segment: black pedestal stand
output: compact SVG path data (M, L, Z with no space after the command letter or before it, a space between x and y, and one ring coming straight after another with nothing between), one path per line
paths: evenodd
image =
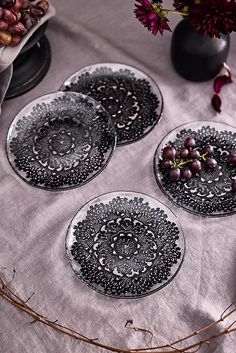
M49 43L47 39L44 34L47 24L46 22L35 32L23 48L13 63L13 73L10 85L6 94L5 99L13 98L21 95L28 91L37 85L43 78L46 74L49 68L51 60L51 52Z

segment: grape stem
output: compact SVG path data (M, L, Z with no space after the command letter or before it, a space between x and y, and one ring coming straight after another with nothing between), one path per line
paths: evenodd
M173 166L177 168L181 168L180 169L185 165L193 161L193 159L191 159L184 161L185 160L180 160L178 163L175 159L173 165ZM206 159L207 153L203 153L205 154L200 155L200 160L201 158L204 162Z
M178 162L175 160L174 161L174 167L179 168L181 169L183 166L193 161L192 160L192 159L188 160L185 161L181 160L182 161Z
M206 159L207 153L202 154L204 155L200 155L200 160L201 158L204 162Z

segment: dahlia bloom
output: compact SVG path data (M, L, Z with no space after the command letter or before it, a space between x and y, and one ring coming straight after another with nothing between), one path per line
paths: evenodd
M195 30L205 35L212 37L216 37L220 38L221 34L226 34L231 32L235 30L236 22L236 4L234 0L229 1L227 0L199 0L197 4L191 8L189 8L189 12L188 17L191 23Z
M212 37L219 37L223 34L231 33L232 31L236 31L236 0L173 0L173 9L167 9L163 7L162 0L136 0L134 13L141 23L156 35L159 31L162 35L165 30L171 31L168 22L168 13L177 13L182 15L190 21L195 30L205 35Z
M161 6L157 3L161 3L161 1L155 2L155 4L148 0L135 0L140 4L135 4L136 8L135 7L134 12L137 18L144 26L145 27L155 35L156 35L159 31L162 35L165 29L166 30L171 31L170 28L167 23L169 21L163 12L162 13Z

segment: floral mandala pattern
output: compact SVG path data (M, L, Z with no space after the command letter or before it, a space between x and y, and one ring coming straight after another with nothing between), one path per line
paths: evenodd
M142 197L120 196L116 194L107 201L94 204L88 207L86 214L83 220L78 221L75 219L68 232L66 245L68 256L75 271L84 282L94 289L104 294L117 297L137 297L150 294L169 282L175 275L182 261L184 249L183 235L176 224L168 219L168 215L160 207L154 208Z
M89 67L87 72L84 68L82 73L75 74L72 78L67 80L61 90L68 91L80 92L92 97L97 101L100 102L109 113L112 119L116 129L118 144L124 144L136 141L150 131L159 120L162 112L162 97L159 90L148 77L143 78L144 74L142 74L142 78L139 77L139 71L125 65L119 65L119 68L116 68L117 64L104 64L104 66L96 65Z
M223 124L209 123L209 125L203 126L196 128L184 128L177 131L174 138L169 139L168 135L158 148L154 158L154 169L157 181L164 193L177 205L190 212L200 215L209 217L230 215L236 212L236 199L235 195L232 191L231 186L232 180L236 178L236 168L229 165L228 158L230 152L236 150L236 129L229 130L229 128ZM207 172L203 170L200 174L193 177L187 181L180 181L176 183L171 182L167 176L159 170L159 156L162 148L167 144L174 144L178 150L182 146L187 136L191 136L197 141L197 147L202 147L207 143L213 146L215 151L214 156L218 164L214 172Z
M88 181L98 173L107 163L111 155L115 145L115 131L107 113L101 106L92 99L77 93L61 93L61 92L40 98L25 108L14 120L9 131L7 141L7 150L9 161L16 172L26 181L32 185L51 190L64 189L81 185Z

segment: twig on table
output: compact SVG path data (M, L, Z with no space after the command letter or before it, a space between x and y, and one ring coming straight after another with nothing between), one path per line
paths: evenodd
M140 328L136 326L134 326L133 321L134 320L127 320L126 325L125 323L125 328L132 329L136 331L139 331L150 334L151 336L150 340L150 344L151 344L153 337L153 333L149 330L142 328Z
M78 341L98 347L111 352L120 353L194 353L200 350L204 344L210 346L210 343L218 338L231 333L236 332L236 327L234 327L236 320L234 320L225 328L216 334L211 335L205 338L200 337L198 336L203 333L207 334L209 330L215 327L226 320L227 318L231 318L233 314L236 314L236 307L234 303L224 310L219 319L199 329L188 335L169 344L160 346L139 348L134 349L115 347L98 341L98 338L93 339L89 338L73 329L62 325L58 323L58 320L52 321L49 320L44 316L40 314L27 304L33 294L25 301L18 296L9 288L9 284L6 284L0 275L0 297L4 299L6 302L22 311L33 319L32 323L38 322L39 323L49 327L54 330ZM128 327L128 325L133 325L133 320L128 320L125 327L133 329L136 331L141 331L150 333L153 338L153 334L151 331L134 326L132 327ZM188 340L194 337L199 337L198 341L192 344L188 343ZM175 347L180 344L184 344L184 347Z

